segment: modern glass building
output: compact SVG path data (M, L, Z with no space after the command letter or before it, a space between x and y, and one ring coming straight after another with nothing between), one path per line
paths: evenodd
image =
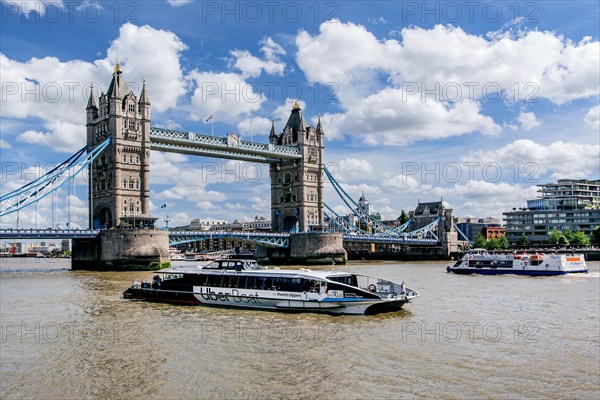
M524 233L532 243L545 243L549 234L554 228L562 232L567 230L582 231L589 235L600 223L600 180L582 180L562 179L555 183L539 185L540 198L527 201L527 207L503 213L506 223L507 237L510 242L518 242Z

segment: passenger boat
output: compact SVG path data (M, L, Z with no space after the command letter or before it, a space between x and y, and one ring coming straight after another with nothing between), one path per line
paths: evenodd
M209 259L208 255L201 253L186 253L184 256L184 260L187 261L205 261Z
M187 304L198 304L276 310L323 312L335 314L372 314L401 309L404 304L419 296L417 292L397 283L374 277L346 272L334 271L314 271L307 269L290 270L261 268L254 260L242 259L218 259L204 266L192 267L187 266L177 267L156 271L152 282L134 282L132 286L124 292L124 298Z
M452 266L447 266L447 272L452 272L460 274L484 274L488 275L505 274L514 274L535 276L558 275L562 275L570 273L586 273L588 270L583 254L543 254L539 253L531 254L490 254L484 249L472 249L467 252L462 259L457 262Z
M169 247L169 253L171 261L181 261L185 260L185 255L180 252L177 248L173 247Z

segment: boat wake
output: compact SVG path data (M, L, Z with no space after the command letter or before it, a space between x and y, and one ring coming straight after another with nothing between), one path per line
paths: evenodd
M578 274L579 278L580 277L591 279L599 279L600 277L600 271L596 271L592 272L589 272L585 274ZM570 276L574 276L576 275L572 275Z

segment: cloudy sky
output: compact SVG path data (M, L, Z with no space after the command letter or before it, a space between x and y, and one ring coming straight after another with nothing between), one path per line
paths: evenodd
M117 57L130 89L138 93L145 78L152 106L152 126L223 136L234 131L244 139L267 143L272 118L281 132L295 98L302 103L306 119L315 124L320 113L326 136L326 159L330 169L356 200L363 192L385 219L397 218L401 210L413 210L419 201L447 200L458 216L501 217L503 211L525 206L525 199L536 197L536 185L564 178L598 179L600 174L600 58L599 33L600 10L598 1L476 2L341 1L337 2L224 2L172 0L106 2L2 0L0 59L1 91L0 142L2 194L24 184L52 164L63 160L85 145L85 105L91 84L106 91ZM187 224L193 218L250 220L256 215L270 216L269 178L267 166L216 159L152 152L151 159L152 214L163 220L169 214L170 226ZM70 216L72 226L87 226L87 191L83 177L36 209L20 212L20 226L64 225ZM331 186L326 187L326 202L340 213L347 213ZM1 219L0 226L14 226L15 214ZM58 205L54 215L50 210L53 202Z

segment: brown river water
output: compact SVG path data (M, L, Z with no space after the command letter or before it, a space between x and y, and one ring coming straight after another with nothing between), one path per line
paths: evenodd
M152 278L152 272L98 272L70 271L69 260L29 259L0 259L0 399L77 399L88 398L111 399L130 398L163 399L298 399L505 398L600 399L600 262L588 262L590 273L551 277L493 276L464 276L445 273L444 262L380 262L352 263L339 269L367 274L402 282L422 295L399 312L369 316L336 316L308 313L287 313L193 306L184 306L125 300L121 294L135 280Z

